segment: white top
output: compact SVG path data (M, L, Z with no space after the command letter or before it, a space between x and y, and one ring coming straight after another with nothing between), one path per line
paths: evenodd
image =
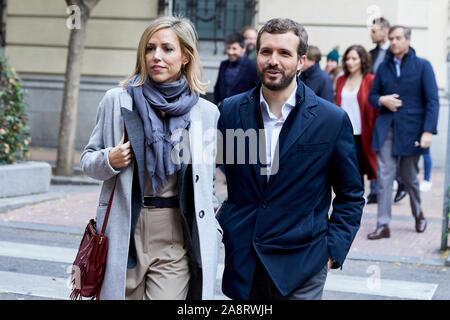
M353 131L354 135L361 135L361 117L360 110L357 98L358 90L359 92L359 87L358 87L351 91L349 91L344 87L342 91L341 98L342 96L341 103L342 108L346 111L351 121L353 127Z
M277 153L279 135L281 131L283 125L287 118L289 114L295 106L296 102L296 96L297 86L285 103L282 108L282 115L279 119L270 111L269 106L267 102L264 98L261 87L260 94L260 103L265 132L266 146L267 176L267 180L269 180L269 175L278 173L278 167L276 168L278 161L274 162L274 155L277 154L279 155L279 149ZM272 165L274 165L273 171L272 170Z

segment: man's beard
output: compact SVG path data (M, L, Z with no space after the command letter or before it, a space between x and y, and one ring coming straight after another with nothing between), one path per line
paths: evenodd
M291 73L286 75L284 71L278 68L269 67L265 67L262 71L258 68L257 67L257 72L260 79L263 85L269 89L269 90L276 91L282 90L288 87L296 75L296 72ZM273 82L266 81L265 76L265 72L268 70L272 70L277 71L281 73L281 79L277 82L273 83Z

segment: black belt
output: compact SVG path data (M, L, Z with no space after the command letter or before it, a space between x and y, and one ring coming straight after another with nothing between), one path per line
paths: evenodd
M178 208L179 206L179 201L177 196L165 198L163 197L151 197L145 196L144 199L143 203L144 207L166 208Z

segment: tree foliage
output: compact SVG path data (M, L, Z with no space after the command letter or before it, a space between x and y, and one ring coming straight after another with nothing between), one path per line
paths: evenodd
M11 164L28 158L29 144L31 140L28 126L27 125L27 105L25 102L25 90L23 89L21 80L13 68L10 67L6 58L0 56L0 165L5 164Z

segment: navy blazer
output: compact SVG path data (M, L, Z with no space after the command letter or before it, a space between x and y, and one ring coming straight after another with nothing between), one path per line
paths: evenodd
M371 105L380 111L374 127L372 142L372 149L376 151L380 150L391 127L393 128L393 145L392 149L393 155L400 156L419 155L429 152L429 150L416 147L416 142L420 142L421 134L426 131L436 134L439 108L439 101L438 90L432 66L427 60L417 57L412 47L402 60L400 77L397 76L393 53L389 51L386 58L379 66L372 86L369 98ZM378 104L379 96L394 94L399 94L402 105L395 113L387 108Z
M217 80L214 89L214 103L217 104L222 101L226 98L230 96L238 94L249 90L255 87L259 83L259 79L257 74L256 65L255 61L250 60L245 54L241 59L239 72L230 91L231 95L227 96L226 93L226 84L224 79L225 75L225 71L230 63L228 59L221 62L220 66Z
M225 246L225 268L223 276L222 289L227 296L236 299L248 299L250 293L257 257L262 263L281 294L288 295L323 268L331 256L335 261L334 269L342 265L359 227L364 203L363 195L364 191L359 172L352 126L345 111L333 104L317 96L298 79L296 105L287 118L280 134L280 160L278 173L271 176L268 183L265 175L261 174L262 165L259 159L255 165L249 162L249 139L245 139L245 164L237 164L237 158L243 154L237 151L240 146L235 146L234 155L227 154L227 147L223 149L224 158L233 158L235 164L225 164L228 198L217 218L224 232L223 239ZM219 125L225 147L229 143L226 129L242 130L248 133L263 128L260 101L260 85L253 90L223 100ZM332 187L336 195L333 204L333 209L330 219L328 213L332 196ZM259 147L259 136L256 140Z

